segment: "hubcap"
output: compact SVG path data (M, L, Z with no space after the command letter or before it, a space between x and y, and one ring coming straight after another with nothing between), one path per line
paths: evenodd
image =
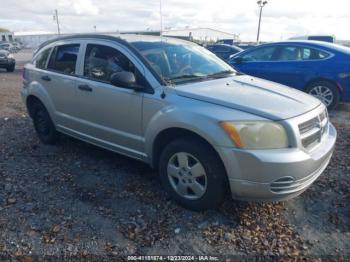
M316 97L324 103L327 107L331 105L332 103L334 98L333 93L328 87L324 86L316 86L312 88L309 93L310 94Z
M190 200L194 200L198 199L202 197L206 191L207 185L207 176L204 168L200 162L192 155L188 153L184 152L180 152L173 155L169 160L167 168L167 173L170 183L173 188L180 196Z

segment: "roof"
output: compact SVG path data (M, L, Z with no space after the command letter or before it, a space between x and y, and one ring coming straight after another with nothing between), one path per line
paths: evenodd
M191 42L175 38L160 36L141 35L137 34L75 34L73 35L63 36L54 38L47 41L41 44L37 49L37 51L43 47L51 43L58 41L76 39L89 39L89 38L109 40L110 41L115 41L127 45L133 44L143 42L143 43L147 42L151 43L151 42L155 43L155 42L171 44L176 44L197 45Z
M336 51L348 54L350 54L350 48L348 47L337 44L320 41L310 40L287 40L289 41L275 42L271 43L263 44L264 46L266 45L285 44L300 44L308 46L315 47L324 48L329 50Z
M110 41L114 41L122 44L128 47L130 51L132 51L144 64L153 74L157 79L160 83L165 85L164 79L163 79L156 74L154 70L148 63L136 47L137 47L137 43L147 44L147 43L172 44L179 44L181 43L189 45L197 45L191 42L179 39L159 36L139 35L129 34L131 35L125 34L112 35L90 34L75 34L77 35L72 35L54 38L43 43L37 48L34 55L45 46L51 43L64 40L81 39L102 39Z

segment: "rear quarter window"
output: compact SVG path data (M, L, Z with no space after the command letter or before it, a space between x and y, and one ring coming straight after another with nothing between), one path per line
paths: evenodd
M36 68L45 69L46 67L46 63L48 58L51 51L51 48L49 48L44 50L40 52L39 53L35 58L34 57L33 63Z
M322 60L327 58L331 55L329 53L324 51L311 48L307 48L305 46L302 50L302 59L305 60Z

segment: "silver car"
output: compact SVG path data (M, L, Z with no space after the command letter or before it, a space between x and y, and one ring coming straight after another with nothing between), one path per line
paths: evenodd
M310 186L322 173L330 161L336 139L336 130L329 120L326 108L320 101L302 92L278 84L235 72L230 66L205 49L191 42L162 37L122 35L118 37L103 35L78 35L51 40L38 47L31 62L25 66L22 96L40 139L43 143L52 144L58 141L59 132L130 157L146 162L152 167L158 169L163 186L176 202L191 210L202 210L218 206L227 193L238 199L260 201L279 201L297 196Z

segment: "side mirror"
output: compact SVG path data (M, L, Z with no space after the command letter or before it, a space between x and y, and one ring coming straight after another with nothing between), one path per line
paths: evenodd
M118 87L127 88L131 88L135 90L136 91L140 91L144 88L142 86L138 85L135 77L134 73L130 72L122 71L124 72L118 72L111 75L111 79L110 80L111 84Z

